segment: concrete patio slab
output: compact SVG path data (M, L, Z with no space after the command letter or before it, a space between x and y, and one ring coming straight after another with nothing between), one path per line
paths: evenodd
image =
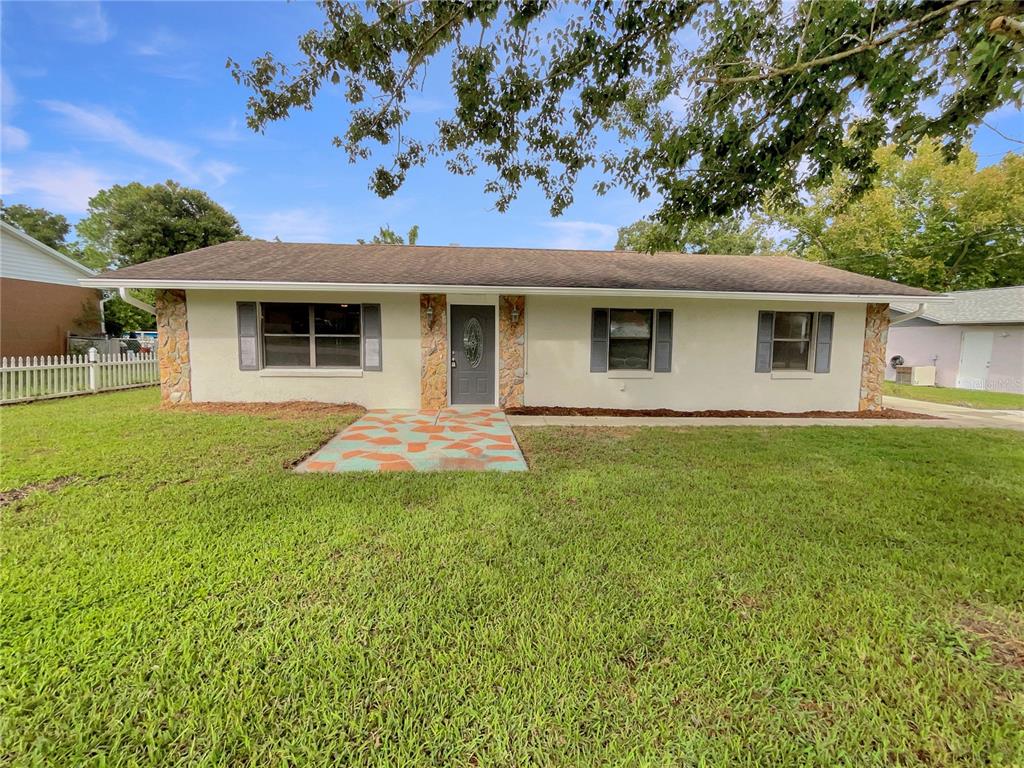
M527 471L527 466L505 414L498 408L471 406L421 410L380 409L370 411L296 466L296 472L418 471L469 470Z

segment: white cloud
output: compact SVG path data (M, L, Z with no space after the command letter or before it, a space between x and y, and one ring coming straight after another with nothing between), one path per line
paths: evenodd
M617 237L617 227L604 223L581 221L552 221L543 223L544 227L554 231L553 238L544 244L544 247L577 250L594 249L601 250L613 248Z
M0 102L4 109L8 109L18 102L18 95L13 83L8 76L6 72L0 72Z
M21 129L11 125L0 125L0 146L3 152L14 152L23 150L27 148L30 141L28 133Z
M76 2L72 3L61 3L52 12L55 18L59 19L69 36L79 42L93 44L105 43L113 37L114 30L99 2Z
M180 51L185 45L186 41L164 28L158 28L144 41L140 41L133 45L131 50L138 55L148 57L154 57L165 56Z
M44 107L67 119L69 130L87 138L113 144L125 151L171 168L187 183L196 183L202 180L209 180L218 185L222 184L237 168L223 161L209 160L201 163L197 162L198 149L155 136L143 134L112 113L101 108L87 108L61 101L46 100L41 102Z
M246 231L253 232L255 237L272 241L276 237L287 242L329 242L332 225L332 218L326 211L304 208L294 208L274 211L260 215L248 217L253 222L245 227Z
M234 143L242 140L244 134L241 130L241 126L240 121L236 118L232 118L227 125L219 128L212 128L200 132L200 135L209 141L220 143Z
M197 175L190 164L197 150L157 137L143 135L113 114L100 108L88 109L65 102L45 99L41 104L48 109L68 119L69 125L78 133L92 139L117 144L127 151L145 158L165 164L185 176L195 179Z
M17 195L50 209L67 213L80 213L87 209L88 199L98 191L111 183L111 179L100 170L82 163L75 157L48 155L41 157L31 165L15 167L4 167L0 176L0 194L6 196Z
M206 175L210 177L216 186L222 186L230 176L238 172L239 167L223 161L212 160L203 164L202 169Z

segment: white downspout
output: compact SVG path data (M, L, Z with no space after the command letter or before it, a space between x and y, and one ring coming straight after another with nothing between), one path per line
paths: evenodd
M130 305L146 312L156 317L156 310L153 306L134 298L129 294L127 293L127 289L123 287L119 287L118 292L121 299Z
M918 318L923 314L928 304L921 302L917 309L901 316L897 319L890 321L890 327Z

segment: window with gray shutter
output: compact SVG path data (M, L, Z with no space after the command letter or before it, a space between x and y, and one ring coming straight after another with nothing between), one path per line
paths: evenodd
M591 357L590 372L607 372L608 366L609 311L605 308L594 308L592 312Z
M672 350L673 314L672 310L657 310L654 372L670 372L672 368Z
M814 373L829 373L834 321L834 313L818 313L814 366Z
M260 366L259 323L258 304L254 302L237 302L239 366L239 370L258 370Z
M772 366L772 360L773 338L775 313L770 311L760 311L758 319L755 368L755 372L771 372Z
M381 310L379 304L363 304L362 308L364 343L363 369L369 371L382 371L382 344L381 321Z

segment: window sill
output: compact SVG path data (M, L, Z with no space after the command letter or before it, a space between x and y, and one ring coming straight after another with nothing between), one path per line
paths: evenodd
M609 371L607 374L607 378L612 379L651 379L655 376L651 370L619 370L615 371Z
M292 377L315 378L361 378L363 374L363 369L329 368L267 368L261 369L259 373L261 377Z
M810 380L814 378L814 374L810 371L791 370L791 371L780 370L771 372L771 378L774 380Z

